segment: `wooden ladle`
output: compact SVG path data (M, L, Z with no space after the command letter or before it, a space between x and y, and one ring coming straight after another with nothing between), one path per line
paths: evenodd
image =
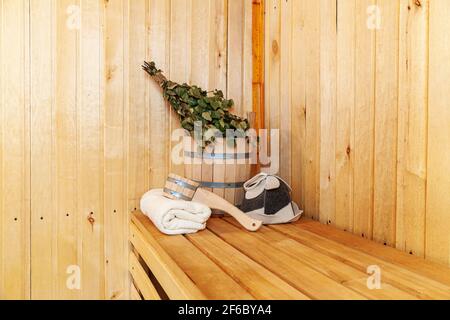
M233 205L221 197L211 192L201 188L199 183L179 176L174 174L170 174L165 185L164 192L167 197L174 199L197 202L205 205L213 209L220 210L227 213L237 220L243 227L249 231L255 232L261 228L262 222L254 219L250 217Z

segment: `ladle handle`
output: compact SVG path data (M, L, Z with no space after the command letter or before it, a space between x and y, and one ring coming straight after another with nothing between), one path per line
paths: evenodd
M262 222L254 219L250 217L233 205L224 199L217 195L209 191L199 188L196 192L192 201L197 202L204 204L208 206L212 209L220 210L229 214L234 218L246 229L253 232L258 231L262 226Z

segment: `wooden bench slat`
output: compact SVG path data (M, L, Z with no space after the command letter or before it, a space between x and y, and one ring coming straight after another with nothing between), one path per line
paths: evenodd
M255 298L251 295L218 266L212 261L188 240L183 236L173 236L169 237L164 235L158 231L147 217L141 215L136 217L142 224L158 242L161 246L172 258L205 295L208 299L217 300L252 300ZM213 287L210 283L214 283Z
M187 276L184 272L173 260L150 234L133 214L130 229L130 238L131 242L159 282L170 299L175 300L206 300L205 296L191 280Z
M381 289L368 290L367 281L367 275L365 278L343 282L343 286L344 285L353 289L359 292L363 292L365 296L372 300L419 300L417 297L387 283L382 283Z
M206 230L199 233L187 236L190 241L196 245L199 249L237 281L249 292L257 299L266 300L280 300L284 299L301 300L309 300L308 297L278 277L225 242L209 231Z
M139 301L143 299L142 298L139 293L134 284L132 283L131 282L130 289L130 296L131 300Z
M139 292L141 293L145 300L161 300L158 293L147 274L138 260L138 259L132 251L129 256L130 272Z
M365 253L319 235L305 230L301 224L292 224L290 225L279 225L270 227L303 244L317 251L328 255L338 260L357 268L363 272L366 272L368 267L376 265L382 269L382 280L420 299L450 299L450 287L438 282L385 261Z
M303 219L295 225L303 229L333 240L346 246L363 252L384 260L404 267L409 270L450 286L450 269L446 266L429 261L422 258L410 255L394 248L381 245L377 243L338 229L330 227L309 219Z
M303 263L280 251L265 242L259 240L249 233L242 231L230 224L220 219L211 219L209 223L208 228L228 243L272 272L313 299L321 299L325 300L338 299L349 299L362 300L366 299L363 295L359 294L335 281L327 277Z
M248 233L232 218L212 219L208 222L208 230L186 236L167 236L160 233L145 215L138 213L131 216L130 239L135 251L130 253L130 273L135 281L130 288L130 296L134 299L153 299L158 293L138 257L142 257L170 299L259 299L399 299L403 300L424 299L450 299L449 269L347 233L306 219L294 224L263 227L258 233ZM382 290L370 290L367 285L369 265L381 268Z
M310 267L332 279L334 281L342 284L346 287L363 295L367 298L372 299L384 300L388 295L396 299L409 300L417 299L416 297L389 284L383 283L383 290L372 290L367 287L366 283L368 274L360 270L348 265L329 256L312 249L286 236L279 232L264 226L258 233L252 233L251 235L260 241L266 242L272 246L274 250L283 252L289 255L294 259L301 261ZM225 217L225 221L243 230L241 226L234 220Z

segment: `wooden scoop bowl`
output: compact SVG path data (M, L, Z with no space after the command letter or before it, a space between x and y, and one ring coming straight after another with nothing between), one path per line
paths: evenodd
M164 192L167 197L174 199L197 202L205 205L213 209L220 210L227 213L237 220L243 227L249 231L255 232L261 228L262 222L254 219L250 217L229 202L217 195L209 191L200 188L200 184L196 182L179 176L174 174L170 174L165 185Z

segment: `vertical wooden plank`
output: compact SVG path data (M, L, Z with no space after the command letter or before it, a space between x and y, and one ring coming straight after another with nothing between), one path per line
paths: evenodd
M450 109L448 105L450 94L448 87L448 81L450 74L450 37L448 31L450 27L450 3L445 0L432 0L430 4L430 42L429 93L428 154L427 210L426 215L426 255L429 259L450 265L450 221L449 217L450 209L450 199L449 195L450 185L450 132Z
M307 164L305 170L305 215L316 220L320 219L319 218L320 180L320 110L321 106L320 95L320 1L307 1L305 7L306 16L305 23L305 32L307 35L306 42L307 46L306 67L306 136L305 155L307 160Z
M121 0L111 0L105 3L105 26L104 33L105 66L104 135L104 154L105 160L103 189L104 195L104 230L106 299L117 299L123 297L128 287L125 280L127 276L127 257L126 252L127 240L122 227L127 223L127 212L124 212L124 184L125 178L124 173L125 169L124 116L124 103L125 99L124 86L125 72L124 68L125 54L124 50L126 41L124 13L128 10L128 2Z
M353 231L353 197L354 133L355 77L355 9L356 1L352 0L340 0L337 2L338 8L337 13L337 97L336 130L336 226L347 231Z
M200 87L208 91L216 89L214 87L215 78L212 75L214 57L211 56L212 39L211 34L213 32L211 21L214 17L212 11L214 7L212 0L192 0L192 11L188 13L191 17L191 30L190 28L192 46L189 48L191 61L190 76L189 83ZM194 171L200 173L200 177L196 173L193 177L195 181L213 182L213 165L211 161L205 160L201 166L201 170ZM210 148L204 150L208 153L212 152ZM184 169L193 168L189 166Z
M400 61L399 116L398 156L397 209L397 237L396 242L397 248L422 257L425 255L425 223L426 201L427 143L428 93L428 34L429 2L424 0L419 7L413 0L403 0L400 6L400 45L399 49Z
M5 225L4 216L4 195L4 184L3 182L5 178L4 173L3 167L4 159L3 140L4 132L4 111L3 88L3 59L3 37L4 15L3 0L0 0L0 143L1 141L0 150L0 223L0 257L2 262L0 264L0 278L4 280L4 268L3 247L5 241L3 235L3 226ZM4 291L3 281L0 285L0 299L7 299L6 295Z
M428 1L423 1L420 7L413 1L406 0L401 2L400 11L400 68L399 111L398 161L397 204L397 248L422 257L425 255L425 222L426 200L427 144L428 96L428 9L429 5Z
M253 113L253 101L252 82L253 64L252 41L252 26L253 22L252 9L253 9L252 0L245 0L243 3L243 21L242 40L243 44L242 59L242 89L243 117L248 118L250 124L253 128L255 115ZM248 160L238 160L236 163L238 164L237 169L237 182L247 182L251 177L251 173L252 167ZM244 189L239 187L236 191L235 200L235 204L241 205L244 198ZM250 151L249 145L243 140L238 143L238 152L249 153Z
M246 1L238 0L228 0L228 98L233 99L235 103L234 112L239 115L244 116L246 108L244 98L243 74L244 66L244 61L243 56L244 50L245 6Z
M253 104L252 81L253 60L252 49L252 8L252 0L244 0L243 3L243 22L242 39L243 45L242 58L242 73L243 103L243 116L248 118L248 114L253 112Z
M1 94L0 115L1 126L0 131L1 144L0 159L0 217L1 221L0 230L0 245L1 270L0 299L30 299L30 208L29 201L30 191L29 120L29 14L29 2L24 0L2 0L1 5L1 29L0 38L1 44L0 51L1 58L0 62L1 74L0 90Z
M293 199L301 208L305 208L305 190L306 186L305 181L305 169L307 164L305 151L306 127L306 69L307 44L306 42L305 21L307 13L305 10L306 0L299 0L292 3L292 46L291 61L292 75L291 79L292 105L292 132L291 136L292 158L292 177Z
M376 4L376 0L357 0L355 6L356 16L355 47L355 108L354 115L355 119L354 136L354 186L353 190L354 214L354 232L359 235L366 238L372 238L373 228L373 201L374 171L374 124L375 96L375 51L376 25L368 25L369 17L367 13L368 8Z
M210 20L211 27L210 38L210 55L214 65L210 70L212 83L211 82L212 87L222 90L227 97L227 74L228 40L228 2L224 0L213 0L212 5L212 16ZM214 163L213 176L213 180L217 182L225 182L225 163L221 160L215 160ZM224 145L222 139L216 143L216 153L225 153ZM213 192L224 198L225 194L224 189L214 189Z
M57 268L56 280L57 284L57 299L80 299L80 290L67 288L67 271L70 266L80 266L81 262L78 258L78 241L82 236L78 234L77 223L79 217L77 210L77 92L77 81L79 38L79 22L76 16L71 20L67 13L75 14L80 8L80 0L58 0L56 4L56 19L55 68L54 72L55 84L55 128L54 126L56 179L54 188L56 192L55 200L57 221L57 248L56 252Z
M191 49L193 49L191 36L192 36L191 28L192 12L192 0L171 0L170 32L170 80L180 83L188 83L191 73ZM184 165L175 163L174 158L182 155L182 148L175 148L183 141L180 139L171 142L171 149L172 157L170 160L170 172L183 176L184 174ZM179 116L175 112L171 111L170 126L170 134L173 135L175 131L181 128ZM182 138L177 136L176 138Z
M126 18L128 29L128 41L125 45L128 52L127 60L125 64L128 69L128 73L126 85L128 94L126 100L128 107L126 112L128 119L125 123L127 126L127 137L125 140L127 144L127 180L128 198L127 206L124 210L127 214L124 228L128 229L129 217L129 213L135 212L138 208L142 195L150 189L150 152L149 143L150 135L149 118L150 114L149 103L149 80L141 68L144 58L148 61L149 31L150 22L149 19L149 0L139 0L137 1L128 1L129 7ZM128 235L128 230L124 230L126 237L124 240L127 241ZM126 244L124 250L129 250ZM121 297L126 298L127 294Z
M337 79L337 64L336 57L337 51L336 20L337 14L336 9L336 1L326 0L320 0L320 114L320 201L320 222L330 224L336 225L336 122L336 107L337 99L336 95Z
M280 174L290 185L292 180L292 170L291 166L292 156L291 138L292 126L292 93L290 84L292 77L291 61L292 45L292 1L281 1L280 16L281 19L280 24L280 74L279 78L280 84L279 110L280 116L278 127L280 130Z
M213 32L210 21L213 19L212 13L213 5L211 0L192 0L192 12L188 13L192 16L191 30L187 30L192 33L191 40L192 44L196 44L189 48L192 50L191 55L191 66L189 83L193 84L208 90L215 89L210 84L215 82L210 80L210 75L211 61L210 48L211 32Z
M246 111L244 91L244 40L245 18L245 1L239 0L228 0L228 48L227 59L228 63L227 76L227 95L229 99L233 99L235 104L233 112L243 117ZM225 182L236 182L239 177L239 173L236 164L234 160L227 160L225 170ZM225 200L235 204L237 194L235 189L226 189L224 193ZM233 153L232 149L227 144L225 148L227 153Z
M210 40L210 49L209 53L210 59L210 85L212 88L221 90L227 95L227 72L228 32L227 28L228 24L228 2L225 0L213 0L210 5L210 17L209 21L210 25L210 34L209 32Z
M104 111L102 73L107 71L101 66L103 57L101 49L104 43L101 39L103 27L100 23L103 19L104 8L98 0L81 0L81 20L79 66L78 78L77 123L78 155L77 174L78 216L79 220L78 231L81 236L78 244L81 263L82 285L82 299L101 299L105 298L104 237L104 202L103 180L104 176L103 147L103 131ZM105 150L105 152L115 152L115 150Z
M253 4L252 12L253 18L252 27L253 59L253 111L256 115L256 121L255 126L257 130L264 128L265 120L264 86L265 72L264 66L265 54L264 48L265 38L265 0L255 0L251 3Z
M266 15L267 19L266 30L266 80L265 84L266 98L266 128L272 130L280 130L280 90L281 86L280 81L280 59L281 27L281 0L270 0L266 2ZM279 150L274 150L274 152L279 152Z
M379 0L377 3L382 13L382 22L381 27L377 32L376 57L376 95L375 118L375 172L374 195L374 239L391 246L395 245L396 231L396 201L397 135L398 91L398 67L399 1Z
M150 114L149 118L150 138L147 147L151 151L149 154L150 176L150 188L163 187L170 170L170 115L169 108L164 101L161 90L152 80L148 78L149 103ZM149 34L148 57L158 65L160 69L164 70L167 75L170 75L170 15L171 1L163 0L149 0Z
M127 63L129 70L129 74L127 83L129 111L128 114L129 119L128 125L128 200L130 201L139 201L142 196L149 188L149 163L150 151L148 147L148 140L150 135L149 128L149 93L147 89L150 81L141 68L143 61L147 56L148 41L149 15L149 0L138 0L136 1L129 1L129 13L127 17L129 28L129 40L126 44L129 52L129 57ZM134 209L134 205L128 207Z
M53 35L54 25L53 21L54 13L54 2L50 0L30 2L31 86L31 214L31 295L32 299L45 300L55 298L55 290L56 284L54 277L56 270L54 251L56 238L56 221L53 198L54 176L53 156L54 148L53 142L54 114L53 60L54 54L53 48L54 42Z

